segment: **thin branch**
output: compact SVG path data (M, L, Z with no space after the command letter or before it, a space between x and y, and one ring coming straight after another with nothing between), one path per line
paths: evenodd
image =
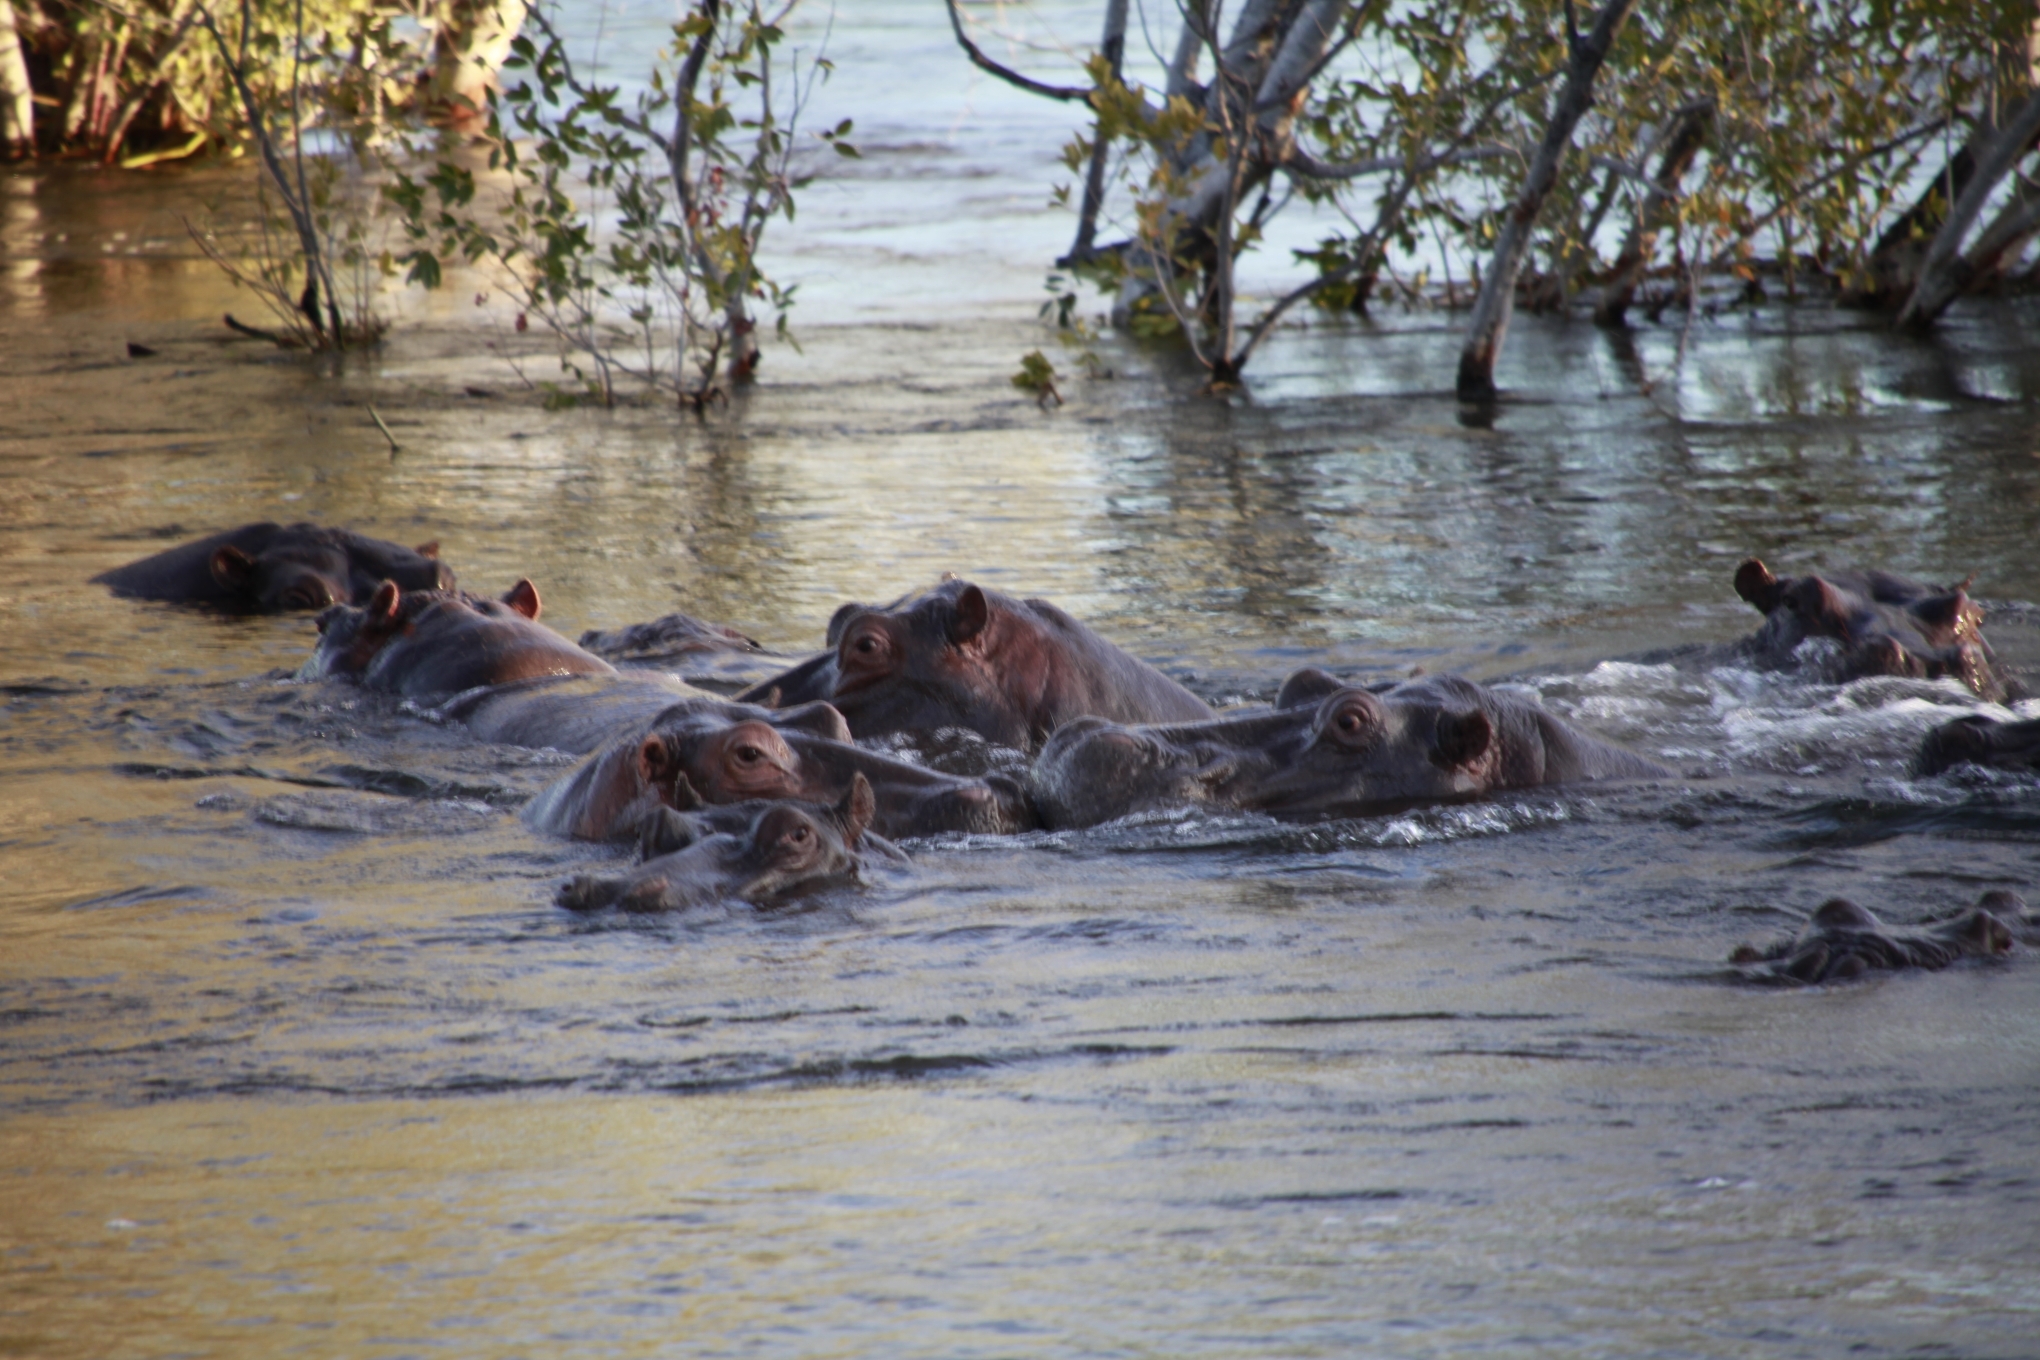
M1345 181L1373 174L1390 173L1408 168L1408 161L1398 157L1380 157L1359 161L1339 163L1323 162L1298 148L1276 167L1295 176L1316 181ZM1414 168L1415 173L1423 174L1447 165L1520 155L1520 148L1498 144L1442 152L1419 161Z
M956 0L946 0L948 12L956 39L974 65L994 76L1028 92L1063 101L1087 101L1093 92L1089 87L1056 86L1033 80L992 60L966 35Z
M1807 195L1865 163L1948 126L1952 120L1944 116L1919 125L1885 142L1849 157L1825 173L1794 188L1777 202L1772 209L1755 219L1739 232L1732 243L1709 260L1704 268L1710 272L1725 263L1736 247L1759 233L1790 210Z

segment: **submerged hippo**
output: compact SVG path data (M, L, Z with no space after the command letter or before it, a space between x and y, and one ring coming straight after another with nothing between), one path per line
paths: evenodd
M667 663L706 653L732 652L764 654L762 645L733 628L675 612L650 621L612 630L587 630L577 639L580 647L613 662L645 664Z
M444 590L403 591L392 581L383 581L365 606L333 606L318 617L320 640L313 656L299 671L300 679L347 678L368 688L415 698L549 676L615 674L614 668L537 622L542 606L537 588L523 578L500 601Z
M1738 595L1766 616L1764 625L1741 649L1761 666L1792 667L1794 651L1811 638L1827 638L1839 646L1839 655L1825 666L1826 678L1836 683L1882 675L1956 679L1985 699L2001 702L2008 694L2008 678L1999 668L1981 632L1983 614L1966 593L1967 582L1945 588L1926 585L1878 570L1783 578L1778 577L1754 557L1739 565L1734 583Z
M2019 939L2030 934L2032 924L2024 900L2009 891L1984 892L1975 907L1948 918L1910 929L1887 926L1866 909L1844 898L1832 898L1816 909L1805 928L1794 937L1765 948L1745 944L1734 950L1729 961L1755 981L1808 984L1847 980L1872 970L1909 968L1940 969L1966 957L1988 957L2008 952Z
M1923 777L1939 774L1959 764L1971 764L2015 772L2040 773L2040 719L2006 722L1973 714L1942 724L1927 732L1915 762L1915 773Z
M577 876L559 888L556 899L562 907L583 911L613 905L632 911L669 911L734 899L760 904L801 891L855 880L873 848L865 843L875 804L872 787L858 775L834 805L784 800L749 806L744 826L691 839L682 847L646 860L624 875L615 877Z
M207 604L229 609L265 612L322 609L338 604L366 604L384 579L408 590L452 590L456 584L452 571L437 561L438 543L428 542L414 549L341 529L300 522L286 527L263 521L219 533L144 558L93 577L120 595L153 600Z
M1130 656L1049 602L1014 598L954 578L881 608L845 604L828 625L827 640L832 648L737 696L763 704L827 700L841 711L859 739L956 727L974 731L993 742L1033 751L1062 723L1085 714L1128 723L1196 721L1214 716L1210 707L1156 669Z
M1037 812L1049 828L1090 826L1138 811L1173 806L1211 806L1291 816L1359 816L1425 803L1470 799L1490 792L1577 781L1661 777L1671 773L1661 765L1582 733L1534 704L1456 677L1430 675L1377 691L1349 686L1314 668L1289 677L1273 709L1181 725L1127 726L1098 719L1078 719L1057 731L1035 761L1028 784Z
M649 731L619 737L528 803L523 818L536 830L583 839L607 840L633 837L647 814L660 805L686 812L699 806L784 798L834 803L859 778L871 785L876 799L873 828L891 838L955 832L1009 833L1031 828L1035 823L1024 794L1014 781L997 776L973 779L944 774L850 744L844 720L829 704L813 703L775 710L706 697L673 705L651 723Z

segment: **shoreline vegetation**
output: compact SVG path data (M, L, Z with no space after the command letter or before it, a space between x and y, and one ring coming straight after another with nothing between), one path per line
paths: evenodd
M1036 96L1083 108L1089 125L1061 150L1068 181L1041 186L1076 218L1042 313L1091 366L1080 284L1109 299L1111 323L1131 335L1181 344L1215 392L1238 385L1263 339L1301 307L1362 314L1380 304L1469 309L1454 388L1471 408L1495 403L1494 367L1515 308L1624 327L1632 312L1694 316L1747 302L1827 299L1924 333L1962 296L2027 291L2040 284L2040 5L1911 0L1781 6L1758 0L1233 0L1180 0L1135 32L1126 0L1101 0L1086 34L1060 31L1033 6L945 0L960 81L969 67ZM131 0L0 0L0 153L18 160L84 160L140 172L194 156L257 155L265 228L238 243L193 226L209 256L266 299L274 325L239 328L315 351L375 342L383 326L370 302L391 279L436 287L445 261L485 262L522 294L524 318L551 331L577 399L613 404L624 381L702 415L757 372L761 309L785 331L798 280L779 283L760 253L766 222L791 215L814 150L855 157L850 120L811 130L799 118L829 59L781 47L796 7L693 0L631 88L577 69L557 13L516 0ZM1313 248L1293 251L1294 283L1265 301L1241 299L1234 274L1279 212L1312 203L1326 228ZM1049 406L1059 374L1038 350L1012 380ZM1129 62L1129 34L1147 34L1149 64ZM369 248L395 224L402 252Z

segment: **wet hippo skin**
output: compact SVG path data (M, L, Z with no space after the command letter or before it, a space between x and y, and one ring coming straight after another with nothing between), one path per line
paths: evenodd
M1006 833L1030 829L1035 823L1025 795L1014 781L996 776L978 779L947 775L850 744L844 720L829 704L813 703L775 710L709 698L678 703L654 720L647 732L619 737L531 801L523 816L534 829L582 839L609 840L634 836L648 812L661 805L681 811L760 798L790 798L833 803L860 777L875 791L874 831L892 838L957 832Z
M366 606L334 606L319 617L320 640L312 658L299 671L299 679L350 678L366 688L417 698L549 676L615 674L613 667L537 622L542 607L538 592L529 580L521 580L499 601L451 591L403 591L392 581L382 582Z
M583 911L614 905L630 911L669 911L734 899L760 904L825 885L855 881L866 857L861 845L875 809L873 789L860 775L853 778L842 798L829 805L782 799L761 804L741 830L714 832L641 863L624 876L577 876L560 888L556 899L561 906Z
M858 739L959 727L1020 750L1035 750L1061 723L1086 714L1128 723L1190 721L1213 717L1213 710L1187 690L1044 600L1021 600L954 578L885 607L846 605L838 610L827 631L829 650L737 696L761 704L825 700L840 709Z
M1452 676L1423 677L1377 691L1349 686L1314 668L1289 677L1274 708L1189 724L1128 726L1093 718L1079 719L1058 730L1038 756L1029 776L1029 792L1045 825L1053 828L1090 826L1138 811L1176 806L1210 806L1292 816L1356 816L1433 802L1465 800L1496 791L1578 781L1660 777L1670 770L1579 731L1531 703Z
M1810 638L1829 638L1839 646L1839 656L1826 667L1830 681L1839 682L1880 675L1955 679L1984 698L2000 702L2017 687L1998 665L1981 633L1983 614L1966 593L1966 583L1943 588L1931 586L1881 571L1851 571L1783 578L1774 575L1762 562L1752 557L1739 565L1734 582L1738 595L1765 615L1765 623L1740 649L1759 665L1776 668L1791 667L1795 651Z
M1973 713L1938 726L1926 734L1915 762L1915 773L1924 777L1939 774L1959 765L1968 764L2015 772L2040 773L2040 719L2006 722Z
M1876 970L1940 969L1966 957L1989 957L2009 952L2020 939L2030 937L2032 922L2023 899L2005 890L1985 892L1974 907L1948 918L1913 928L1889 927L1864 908L1845 898L1833 898L1818 907L1800 934L1765 948L1747 944L1737 948L1730 958L1751 980L1792 984L1814 984L1845 980Z
M366 604L382 581L392 580L405 590L453 589L454 573L438 561L436 541L413 549L339 528L300 523L285 526L263 521L208 536L92 577L120 595L146 599L205 604L241 611L319 610L335 604Z

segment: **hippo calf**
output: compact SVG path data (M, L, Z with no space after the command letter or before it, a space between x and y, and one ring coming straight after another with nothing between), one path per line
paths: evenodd
M1927 732L1915 761L1914 772L1921 777L1936 775L1963 763L2015 772L2040 773L2040 719L2005 722L1973 713L1940 725Z
M769 704L827 701L841 711L858 739L959 727L1006 746L1033 751L1062 723L1090 714L1127 723L1194 721L1215 716L1207 705L1161 672L1126 653L1049 602L1017 599L952 578L933 588L882 607L844 605L831 620L826 637L831 649L737 695L742 700Z
M876 805L872 789L860 774L833 806L782 799L757 805L740 829L717 831L688 840L682 847L647 859L622 877L576 876L557 891L558 904L579 912L614 905L629 911L670 911L735 899L760 904L827 885L855 881L871 849L862 845Z
M336 606L319 615L320 640L312 658L299 670L299 679L341 678L354 680L364 687L415 698L550 676L615 674L615 668L537 622L542 606L538 591L528 579L522 579L499 601L447 590L402 590L395 581L383 581L365 606Z
M91 580L108 585L115 594L151 600L205 604L233 610L271 612L367 603L384 579L408 590L452 590L456 585L453 572L437 561L438 543L430 541L413 549L344 529L301 523L284 526L262 521L218 533L101 573Z
M1852 979L1870 971L1908 968L1941 969L1965 957L1990 957L2010 951L2018 940L2030 934L2032 925L2024 900L2007 890L1985 892L1974 907L1948 918L1911 929L1887 926L1868 910L1844 898L1832 898L1816 909L1805 928L1796 936L1764 948L1746 944L1738 947L1729 958L1750 980L1791 984L1814 984Z
M1930 586L1881 571L1852 571L1787 578L1776 577L1758 558L1741 562L1733 581L1738 595L1765 615L1765 623L1739 650L1763 667L1790 668L1795 650L1811 638L1828 638L1839 646L1839 655L1825 666L1826 678L1838 684L1876 675L1955 679L1988 701L2002 701L2017 688L1999 667L1981 632L1983 613L1966 593L1967 582L1949 587Z
M1030 829L1036 824L1025 795L1014 781L997 776L978 779L944 774L853 745L842 716L826 703L813 703L775 710L705 696L671 705L643 730L619 736L526 805L524 820L536 830L583 839L610 840L634 836L645 815L661 805L680 811L757 799L794 799L832 803L861 778L875 791L874 830L892 838L959 832L1002 834Z
M1175 806L1209 806L1291 816L1360 816L1434 802L1471 799L1496 791L1578 781L1663 777L1671 772L1659 764L1586 735L1529 702L1450 676L1427 676L1380 690L1351 687L1322 671L1309 668L1288 678L1273 709L1179 725L1127 726L1093 718L1079 719L1058 730L1038 756L1029 776L1029 792L1044 823L1051 828L1090 826L1138 811Z

